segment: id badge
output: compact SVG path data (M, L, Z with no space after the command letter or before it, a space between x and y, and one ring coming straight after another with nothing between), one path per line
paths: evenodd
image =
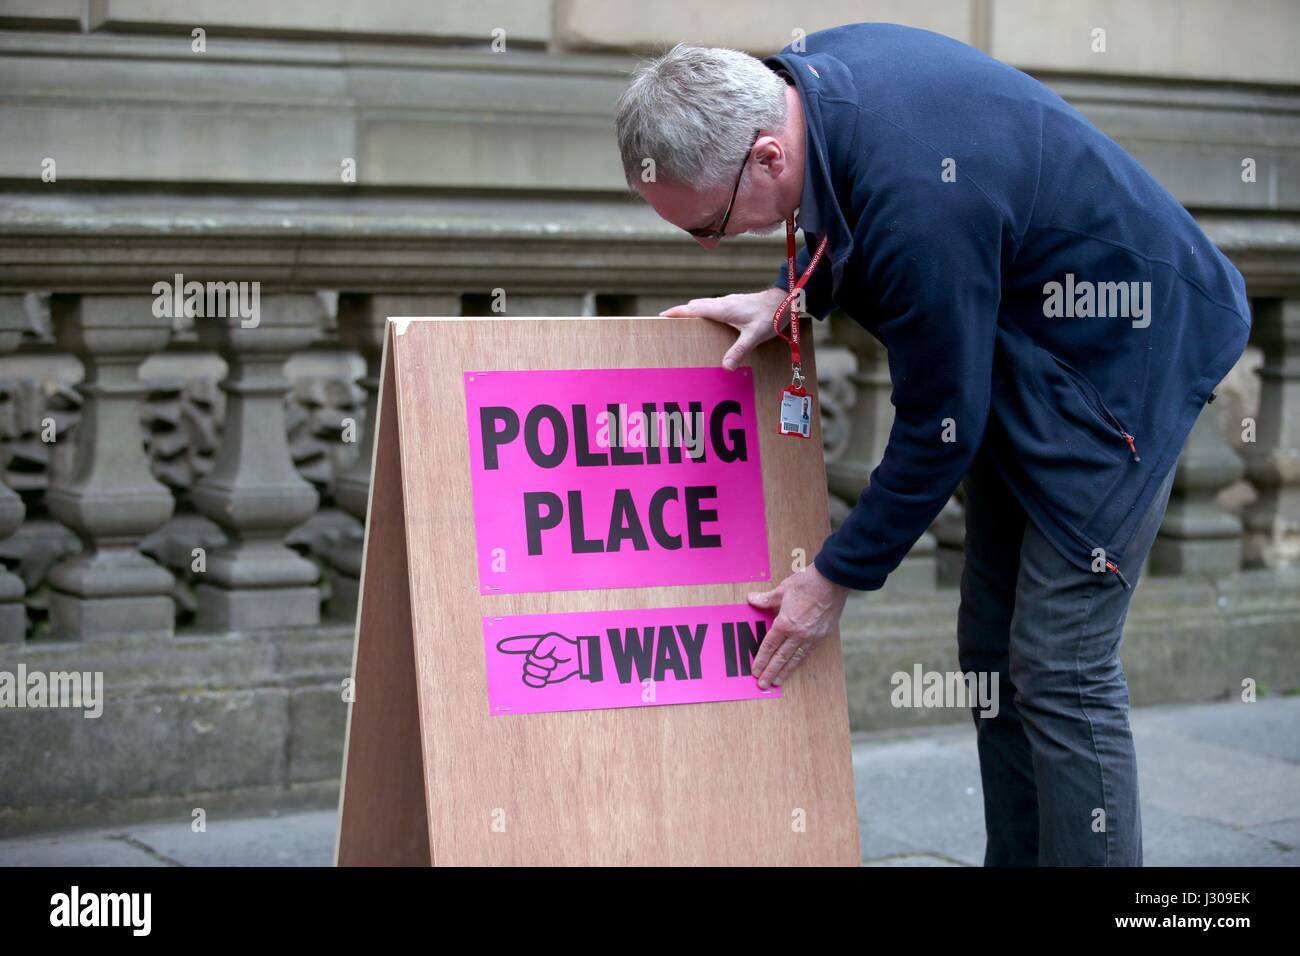
M779 434L809 439L811 430L812 397L805 388L792 385L782 389L781 396Z

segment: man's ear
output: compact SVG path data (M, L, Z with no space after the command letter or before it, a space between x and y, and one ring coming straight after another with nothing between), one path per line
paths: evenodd
M758 152L753 161L770 177L775 179L782 173L788 160L788 155L780 141L774 136L761 137L758 147Z

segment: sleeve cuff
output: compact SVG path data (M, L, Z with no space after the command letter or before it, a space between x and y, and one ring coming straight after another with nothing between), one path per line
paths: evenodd
M801 310L801 314L811 315L815 320L825 320L833 309L832 303L821 301L805 286L805 308ZM773 284L772 286L786 292L790 291L788 281L783 272Z
M879 590L885 583L885 577L874 578L855 573L824 544L822 549L814 559L814 565L822 576L834 583L853 590L866 591ZM831 541L828 537L827 544Z

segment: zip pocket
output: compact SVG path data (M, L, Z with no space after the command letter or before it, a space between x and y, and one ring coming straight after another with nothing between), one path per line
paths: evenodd
M1134 462L1141 462L1140 457L1136 449L1134 436L1127 431L1105 404L1100 395L1090 381L1071 366L1053 354L1048 352L1053 361L1065 372L1085 403L1104 426L1115 431L1120 439L1127 443Z

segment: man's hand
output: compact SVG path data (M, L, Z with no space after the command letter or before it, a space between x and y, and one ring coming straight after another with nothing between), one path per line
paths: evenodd
M812 650L832 633L844 608L849 589L826 579L810 564L805 570L788 576L774 590L749 596L749 601L754 607L779 610L751 666L751 672L759 681L759 686L765 690L770 684L778 686L794 672Z
M659 313L666 317L702 317L730 325L739 332L737 340L724 356L722 364L729 371L735 370L756 346L776 335L772 327L773 314L787 293L778 286L757 293L734 294L721 297L695 299ZM788 323L788 310L782 324Z

